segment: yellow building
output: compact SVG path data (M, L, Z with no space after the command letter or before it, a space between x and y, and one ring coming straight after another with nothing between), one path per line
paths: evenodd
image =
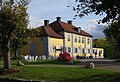
M22 47L21 54L26 55L28 54L33 55L45 55L47 57L51 56L52 57L57 58L61 52L65 51L71 54L71 56L75 58L78 54L81 57L89 58L91 56L98 58L104 58L103 53L103 49L99 48L93 48L92 45L93 36L86 32L81 29L81 27L77 27L72 24L72 21L69 21L66 23L62 21L61 22L61 17L57 17L56 21L53 22L49 24L49 20L44 20L44 26L38 27L42 30L38 33L37 38L33 39L33 40L30 44L23 48ZM95 53L97 50L97 55L95 55ZM25 47L26 49L28 51L25 51Z

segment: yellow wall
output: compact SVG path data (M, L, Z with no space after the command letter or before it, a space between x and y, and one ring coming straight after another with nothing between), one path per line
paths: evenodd
M61 52L59 51L56 52L51 50L54 45L56 48L57 49L61 49L59 48L63 47L63 39L54 38L50 38L49 40L50 48L50 54L51 56L55 56L58 57Z
M92 37L82 36L82 35L74 34L74 48L77 48L81 50L82 53L82 48L87 48L87 49L90 49L90 39ZM72 37L72 33L69 33L67 32L65 33L65 37L66 37L66 47L71 47L72 48L72 39L73 37ZM86 53L86 54L80 53L80 56L90 56L90 53ZM79 54L74 52L74 56L76 57L76 55L78 55ZM68 35L70 35L70 41L68 41ZM84 43L82 43L82 37L84 37ZM75 39L77 35L77 42L75 42ZM78 41L80 36L80 42ZM89 38L89 44L88 44L88 38ZM72 54L72 52L70 54ZM81 49L80 48L81 48Z

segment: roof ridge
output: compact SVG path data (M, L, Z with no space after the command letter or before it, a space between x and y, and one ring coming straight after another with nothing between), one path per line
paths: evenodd
M65 30L62 24L61 25L62 21L58 21L58 22L61 26L64 31L65 31Z
M44 29L47 35L49 35L47 28L46 27L48 26L44 26Z

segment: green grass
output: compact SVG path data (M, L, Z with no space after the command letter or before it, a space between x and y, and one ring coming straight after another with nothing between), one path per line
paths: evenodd
M17 78L23 79L34 80L43 80L48 82L49 81L65 82L120 82L120 72L114 72L107 70L91 69L86 69L78 67L58 67L52 66L54 67L48 66L33 66L35 67L29 66L25 66L21 68L23 68L23 71L19 73L4 75L0 76L1 77Z
M18 60L11 60L11 64L13 65L17 65ZM0 60L0 65L3 65L4 64L3 60Z

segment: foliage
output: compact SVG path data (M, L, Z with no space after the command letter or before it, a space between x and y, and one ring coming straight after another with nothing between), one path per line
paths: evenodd
M112 45L109 43L109 40L108 42L106 38L101 38L99 39L94 39L93 42L93 47L103 48L104 50L104 57L107 58L113 58L114 57Z
M113 53L115 57L120 57L120 49L119 51L120 45L120 23L116 22L112 23L105 28L104 31L103 31L107 39L111 45L113 49Z
M16 35L15 37L13 37L13 39L12 39L12 43L11 43L12 51L14 51L14 55L15 57L20 57L20 56L18 56L17 51L19 49L23 46L27 44L30 42L30 37L31 37L31 30L26 28L26 29L23 30L23 29L20 28L16 28L15 32L16 31L16 34L15 35ZM17 36L17 37L16 37Z
M120 21L120 5L119 7L120 3L120 0L76 0L74 1L78 4L74 7L75 6L72 6L74 11L76 11L77 15L76 13L75 18L78 17L76 16L83 17L89 14L93 13L97 15L101 15L100 16L104 14L105 13L106 14L104 18L101 20L99 21L102 21L104 23L105 22L109 22L110 20L115 21L116 20Z
M62 52L64 53L60 53L58 58L56 59L59 61L70 61L74 60L74 58L69 56L71 55L70 54L66 52Z
M34 66L36 67L29 66L26 66L22 67L23 71L18 73L12 74L8 74L3 76L6 77L13 78L26 79L30 81L31 80L42 80L46 82L50 82L54 81L61 82L118 82L120 81L119 77L120 79L120 74L119 72L115 72L107 70L93 69L86 69L78 67L65 67L49 66Z
M19 1L16 0L14 3L14 0L6 1L2 0L4 1L0 3L0 47L2 51L2 53L4 57L4 68L9 69L11 67L10 64L10 51L13 46L14 42L15 44L14 40L19 40L19 42L21 42L20 39L23 41L26 36L26 31L27 27L29 20L28 22L27 6L29 2L26 2L29 0L19 0L21 1L17 0Z

